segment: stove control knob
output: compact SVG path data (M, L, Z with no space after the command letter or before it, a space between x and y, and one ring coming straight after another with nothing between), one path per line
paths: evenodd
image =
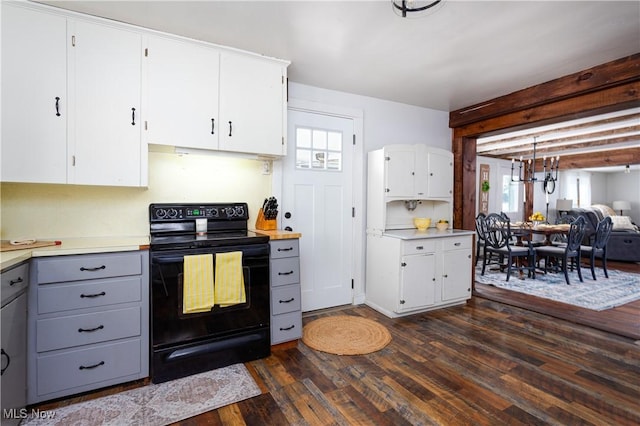
M176 218L178 213L178 211L176 209L172 208L168 210L167 214L169 218Z
M236 206L234 210L235 210L235 214L238 216L244 216L244 207L242 206Z
M155 215L157 219L161 219L165 217L167 213L165 209L160 208L155 210Z
M209 215L212 217L218 217L219 215L218 209L216 208L211 208L210 211Z
M235 216L235 212L233 208L229 207L227 208L225 208L224 211L227 217L233 217Z

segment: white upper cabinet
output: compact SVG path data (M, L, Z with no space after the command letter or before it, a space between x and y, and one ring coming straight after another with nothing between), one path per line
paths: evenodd
M414 198L416 185L416 175L415 171L416 153L413 145L393 145L384 148L385 173L384 171L385 187L384 191L387 197Z
M234 52L222 52L220 70L220 132L219 150L280 156L286 154L285 128L286 118L286 100L285 96L286 66L280 61L273 61Z
M70 81L69 86L73 110L69 138L70 149L73 154L69 175L69 183L97 185L142 186L146 183L146 167L142 167L142 156L146 154L146 144L143 152L141 141L141 67L142 39L140 34L130 31L92 23L79 21L70 23L73 27L69 59Z
M147 181L147 148L141 144L140 106L141 96L141 35L133 31L64 15L27 3L16 5L2 3L2 10L2 181L123 186L145 186Z
M67 131L68 109L66 51L66 18L16 7L10 7L5 2L2 6L2 110L1 181L13 182L65 183L67 179Z
M439 199L437 198L450 199L453 197L453 155L451 152L436 148L427 147L423 145L416 145L416 193L419 198L424 196L430 199Z
M217 49L194 43L157 36L148 36L145 59L147 63L146 82L145 124L144 137L146 143L204 149L218 149L218 138L222 128L218 113L219 53Z

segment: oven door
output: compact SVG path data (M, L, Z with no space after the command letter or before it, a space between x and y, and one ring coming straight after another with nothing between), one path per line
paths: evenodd
M175 250L151 251L151 281L152 341L153 351L157 350L215 338L230 337L243 332L269 327L270 311L269 288L269 244L252 244L251 245ZM241 251L246 299L246 303L223 307L216 305L210 312L195 314L182 314L182 280L184 256L211 253L215 253Z

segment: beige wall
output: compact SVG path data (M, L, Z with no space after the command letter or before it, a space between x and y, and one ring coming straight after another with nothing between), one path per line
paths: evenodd
M140 188L4 183L0 184L1 208L0 239L10 239L26 236L42 239L62 239L67 237L116 236L139 236L148 234L148 204L160 202L214 202L241 201L249 203L250 213L249 227L251 227L264 198L271 195L271 175L262 174L262 161L221 155L209 155L179 154L164 152L149 152L149 188Z

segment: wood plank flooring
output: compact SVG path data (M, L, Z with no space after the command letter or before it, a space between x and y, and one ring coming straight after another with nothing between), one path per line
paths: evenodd
M375 320L387 326L394 339L385 349L372 354L359 356L337 356L311 350L300 341L273 347L271 357L246 364L263 390L261 395L175 424L180 425L358 425L541 425L545 424L622 425L640 425L640 344L632 339L481 297L474 297L465 305L392 320L365 306L318 312L304 316L304 324L322 316L340 314L357 315Z
M640 339L640 300L626 304L622 306L602 311L595 311L523 294L482 284L476 283L474 289L474 295L524 308L595 328L635 339ZM640 274L640 263L620 262L611 262L607 265L609 270L618 270ZM588 271L586 276L590 276Z

